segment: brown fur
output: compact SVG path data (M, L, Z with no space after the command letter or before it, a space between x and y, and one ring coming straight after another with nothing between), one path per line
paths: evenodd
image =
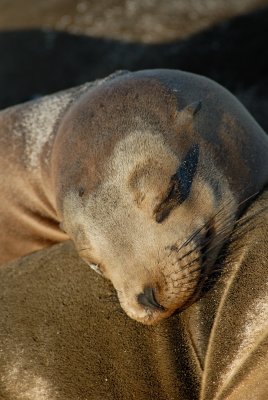
M267 183L267 161L268 140L264 132L236 99L222 87L205 78L178 71L161 70L122 74L97 83L46 98L37 102L3 112L1 118L6 144L3 153L3 161L10 146L14 146L7 169L16 168L16 175L4 186L4 207L0 212L4 261L52 243L72 238L82 258L103 273L115 286L122 306L130 317L147 324L155 323L196 300L225 240L231 232L237 215L242 209L240 202L253 195ZM176 206L176 201L165 203L174 175L194 144L200 149L197 168L186 200ZM147 287L152 288L161 309L156 310L138 303L138 297ZM45 130L36 142L33 130L44 126ZM164 220L156 216L159 209L164 216L166 206L168 211ZM67 235L60 231L58 224L61 220ZM193 105L202 100L201 110ZM6 129L10 132L13 140L7 139ZM25 187L25 181L32 183L30 188ZM14 189L16 197L10 196Z
M129 319L121 310L112 286L88 268L79 258L71 242L52 247L21 259L0 269L0 400L101 400L130 400L134 399L185 400L266 400L268 389L267 379L268 355L268 305L267 292L268 276L267 271L268 237L268 193L264 192L253 204L241 220L234 232L223 267L223 274L217 284L206 296L183 312L164 321L157 326L145 327Z

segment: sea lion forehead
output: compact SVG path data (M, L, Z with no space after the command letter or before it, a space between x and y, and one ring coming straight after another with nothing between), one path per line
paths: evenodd
M162 78L161 80L161 75L155 74L145 73L149 71L144 71L144 73L132 72L126 73L122 75L113 77L104 81L101 85L95 87L94 91L100 94L106 96L112 95L114 99L122 97L126 98L131 97L131 99L133 95L139 95L148 96L156 92L167 96L173 94L172 89Z
M87 109L90 108L91 112L90 118L105 114L107 119L111 114L114 118L114 112L119 117L126 113L129 119L132 115L145 114L148 119L150 110L155 113L161 113L161 119L165 114L168 115L175 112L178 106L177 96L172 90L156 77L146 76L140 76L135 73L127 73L124 75L108 80L84 94L78 104L81 117L81 105Z

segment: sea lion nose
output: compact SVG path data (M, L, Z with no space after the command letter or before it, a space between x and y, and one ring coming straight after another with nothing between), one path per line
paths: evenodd
M143 293L140 293L137 297L138 303L141 305L148 307L152 309L164 310L164 307L158 303L155 297L155 289L148 287L146 288L145 288Z

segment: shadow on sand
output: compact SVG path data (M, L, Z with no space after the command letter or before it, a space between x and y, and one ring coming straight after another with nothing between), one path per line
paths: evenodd
M268 106L268 8L247 15L234 18L195 35L186 40L181 40L164 44L148 44L124 42L71 34L63 32L35 30L24 30L0 32L0 51L1 55L0 72L0 108L2 108L40 96L73 86L105 76L119 69L136 70L150 68L172 68L185 70L204 75L217 81L233 92L245 105L264 128L268 132L268 120L266 113Z

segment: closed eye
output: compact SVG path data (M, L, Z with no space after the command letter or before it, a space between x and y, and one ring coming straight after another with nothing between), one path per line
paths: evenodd
M160 223L164 221L169 215L172 210L173 209L179 204L181 204L180 199L180 193L179 189L178 184L177 182L174 182L174 176L172 176L170 185L167 192L168 193L167 195L160 205L159 205L155 211L155 218L157 223Z
M176 172L171 178L169 187L168 188L166 196L160 205L154 211L156 222L160 223L164 221L169 215L172 210L179 205L181 205L188 197L190 193L193 180L197 169L199 157L199 145L195 144L190 148Z

